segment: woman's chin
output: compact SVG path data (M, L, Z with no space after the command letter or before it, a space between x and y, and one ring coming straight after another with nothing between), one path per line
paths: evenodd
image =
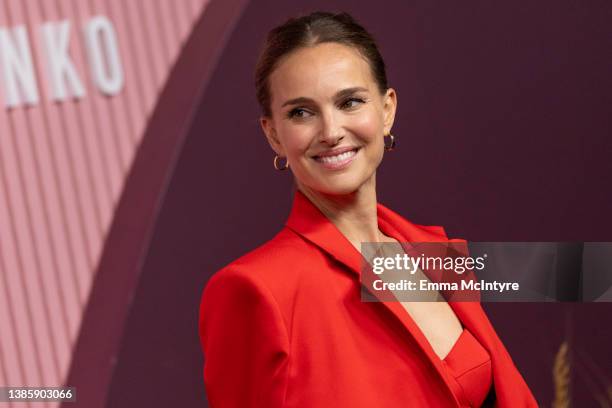
M324 194L331 195L348 195L353 193L357 191L363 184L363 183L356 180L334 180L333 182L322 185L318 185L314 190Z
M354 193L360 189L370 185L374 186L374 183L368 183L375 178L375 172L365 171L360 168L352 171L340 172L333 174L325 174L311 173L306 177L307 181L300 177L296 177L296 180L300 186L314 193L337 196L340 195L348 195Z

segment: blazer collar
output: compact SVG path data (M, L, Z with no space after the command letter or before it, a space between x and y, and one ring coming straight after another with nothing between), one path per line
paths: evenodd
M323 213L300 191L296 190L292 207L286 226L330 255L360 277L363 257L351 243ZM440 242L449 241L442 227L417 225L412 223L378 202L377 207L378 224L381 231L401 242ZM444 368L441 361L420 329L403 307L400 302L392 302L386 301L381 303L397 318L416 341L440 375L448 391L455 397L448 384ZM470 302L448 302L462 322L485 346L489 351L494 362L494 355L493 351L494 341L486 334L486 328L482 327L482 310L479 304L474 304Z
M300 191L296 190L291 212L285 225L304 238L322 249L331 256L348 267L353 272L360 276L362 264L362 256L351 243L325 215ZM378 202L377 211L379 228L386 234L396 239L400 242L438 242L447 241L443 228L436 226L420 226L410 222Z

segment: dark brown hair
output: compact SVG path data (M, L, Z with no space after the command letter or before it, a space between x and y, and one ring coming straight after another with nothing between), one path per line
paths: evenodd
M264 116L271 117L270 100L269 77L278 64L279 60L299 48L306 47L328 42L335 42L355 48L365 59L369 65L380 92L384 94L388 88L384 61L372 36L346 12L336 14L318 11L304 16L289 19L283 24L273 29L269 32L264 46L257 63L255 73L255 79L256 95Z

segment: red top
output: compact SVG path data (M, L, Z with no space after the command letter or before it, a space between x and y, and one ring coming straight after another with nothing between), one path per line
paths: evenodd
M486 349L476 340L469 330L465 328L449 353L442 361L450 377L449 383L462 407L480 407L486 398L490 390L492 383L492 368L490 356Z
M479 391L458 392L457 381L460 386L471 379L470 371L461 370L461 356L471 356L471 352L452 352L444 362L438 357L421 331L399 302L363 302L360 295L362 256L335 226L301 192L296 192L292 210L285 226L275 237L260 247L227 265L210 279L204 291L200 311L200 338L205 357L204 378L209 403L213 408L381 407L461 407L462 401L478 398ZM478 302L449 302L458 318L490 356L497 407L537 407L536 402ZM439 242L448 240L442 228L415 225L380 204L377 208L380 230L401 242ZM464 336L457 348L470 347L469 338ZM459 373L454 380L451 373L458 368Z

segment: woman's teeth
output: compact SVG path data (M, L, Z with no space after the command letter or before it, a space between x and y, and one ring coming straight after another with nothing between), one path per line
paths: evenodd
M333 156L327 156L319 157L316 159L324 163L328 163L332 164L341 162L348 159L356 154L356 150L352 150Z

